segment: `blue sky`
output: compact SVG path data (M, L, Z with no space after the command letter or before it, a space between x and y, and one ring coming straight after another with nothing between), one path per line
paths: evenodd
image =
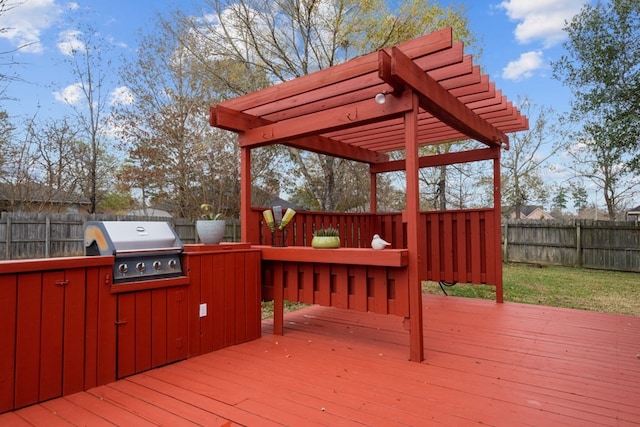
M57 0L23 0L14 2L14 8L0 16L0 27L9 29L0 35L0 52L11 51L24 44L29 45L13 53L13 59L22 64L14 69L24 81L11 83L7 90L8 94L19 100L5 102L4 108L15 115L29 115L38 104L43 113L66 108L60 98L66 88L74 83L62 63L65 57L63 50L65 40L69 41L74 29L71 23L80 21L83 15L93 17L92 25L111 40L114 55L134 55L138 30L148 27L157 13L177 7L175 0L95 0L68 2ZM470 27L482 45L483 53L480 62L484 70L510 100L526 95L537 104L551 105L559 112L569 110L570 91L551 77L549 61L557 59L562 54L563 26L565 21L577 13L585 0L439 0L441 5L462 5L466 8ZM201 6L200 1L183 1L177 6L184 10L194 11ZM89 15L85 13L87 9L93 11Z
M0 107L6 110L15 122L27 119L37 111L40 119L72 113L63 98L74 99L74 82L68 67L63 64L65 52L74 42L74 24L90 17L92 27L108 38L114 58L134 55L139 32L148 30L157 14L177 8L189 13L196 12L202 5L201 0L80 0L71 2L60 0L15 0L14 8L0 16L0 28L7 29L0 34L0 52L10 52L23 45L27 46L11 53L12 59L21 64L13 68L22 80L11 82L4 94L15 99L3 101ZM469 25L482 48L482 56L477 63L509 100L516 102L519 96L526 96L535 104L553 107L557 113L570 111L571 92L551 76L550 61L558 59L563 53L564 23L577 13L588 0L438 0L439 5L464 5ZM560 167L545 176L562 180L561 174L567 169ZM114 84L114 100L118 93ZM118 72L114 69L114 80Z

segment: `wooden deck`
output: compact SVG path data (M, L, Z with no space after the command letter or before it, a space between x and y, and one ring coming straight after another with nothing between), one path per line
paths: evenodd
M534 425L539 426L640 425L640 318L537 306L424 295L425 343L425 363L407 362L408 341L402 318L314 306L285 315L285 336L272 336L272 321L263 321L263 338L129 377L111 384L0 415L0 426L133 425L137 426L246 425L252 426L367 425Z

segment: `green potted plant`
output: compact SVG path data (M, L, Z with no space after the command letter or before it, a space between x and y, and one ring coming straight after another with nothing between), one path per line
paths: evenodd
M203 212L200 219L196 221L196 231L201 242L205 244L218 244L223 240L226 229L226 221L219 218L223 215L221 213L213 214L213 207L208 204L202 204L201 209Z
M340 248L340 234L338 229L331 227L324 228L324 227L317 230L313 233L313 237L310 245L314 248Z

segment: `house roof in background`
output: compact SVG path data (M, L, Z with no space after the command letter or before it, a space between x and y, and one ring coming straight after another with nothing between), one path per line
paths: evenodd
M29 203L44 203L67 204L90 205L89 199L77 195L71 194L63 190L58 189L39 183L13 184L4 183L0 185L0 201L11 201Z

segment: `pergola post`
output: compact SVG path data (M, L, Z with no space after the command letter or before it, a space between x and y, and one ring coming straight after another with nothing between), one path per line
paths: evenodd
M249 232L251 227L249 223L251 204L251 188L252 184L251 175L251 149L242 147L240 149L240 173L241 177L240 186L240 213L241 235L241 241L245 242L249 242L249 236L254 235ZM255 244L261 242L250 242Z
M497 152L497 153L493 161L493 182L494 190L493 194L494 202L494 213L495 229L498 231L494 233L495 242L494 249L495 277L496 299L497 303L503 303L503 286L502 263L502 243L501 234L502 230L501 225L501 171L500 167L501 147L491 148Z
M409 259L408 268L409 304L410 328L410 357L412 361L420 362L424 360L423 339L422 294L422 288L419 275L419 263L421 262L419 254L419 240L422 235L420 231L419 174L418 125L418 109L419 103L417 94L412 94L412 100L413 108L404 115L404 120L406 156L406 176L407 238Z
M371 164L370 166L370 212L372 213L377 212L377 174L373 172L371 172Z

